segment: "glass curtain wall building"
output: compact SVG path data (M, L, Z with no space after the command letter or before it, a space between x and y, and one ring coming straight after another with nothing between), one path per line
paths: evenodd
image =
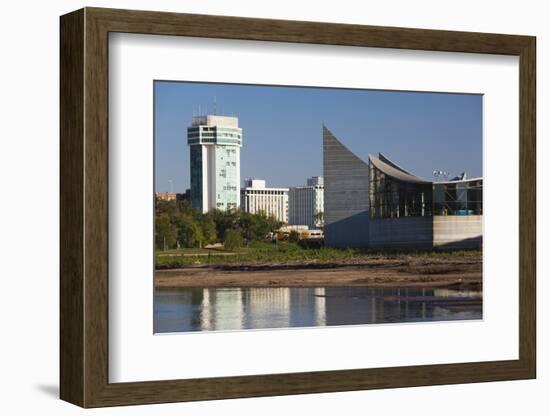
M187 137L190 148L190 174L192 206L200 211L205 212L215 208L223 210L238 208L240 203L240 149L242 145L242 130L238 125L238 118L214 115L205 115L192 118L192 125L187 130Z
M432 215L432 183L424 180L398 167L394 164L387 163L387 159L381 155L377 158L369 154L369 192L370 218L395 218L413 216L428 216Z
M461 179L456 181L444 182L436 182L433 187L434 207L434 215L482 215L483 211L482 206L482 196L483 182L481 178L475 178L473 179Z
M482 194L483 182L482 178L465 179L465 175L450 181L434 182L426 181L400 168L379 153L379 158L369 155L369 206L370 218L384 218L417 217L437 215L482 215Z

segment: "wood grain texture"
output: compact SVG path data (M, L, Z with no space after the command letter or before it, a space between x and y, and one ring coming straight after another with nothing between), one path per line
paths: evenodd
M83 381L85 370L83 358L84 340L84 322L83 307L84 301L83 278L84 235L83 222L84 213L83 208L84 188L83 183L84 161L83 153L84 125L84 71L84 12L80 10L61 19L60 26L60 161L60 398L82 406L84 402Z
M61 17L61 357L61 398L81 406L89 407L311 393L534 378L536 373L535 296L535 49L535 37L457 32L212 16L89 8ZM128 383L108 383L108 67L108 32L117 32L287 42L514 55L520 56L520 271L520 339L519 360L352 370Z
M519 213L520 217L519 224L520 243L519 248L519 303L520 307L519 328L520 346L519 344L520 360L528 370L532 378L536 378L536 41L534 37L523 50L520 55L520 101L519 105L520 123L520 141L519 146L520 160Z

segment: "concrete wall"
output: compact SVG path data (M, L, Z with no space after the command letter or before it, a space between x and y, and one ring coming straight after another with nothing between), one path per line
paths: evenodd
M433 245L433 217L403 217L397 218L371 219L369 229L371 247L376 248L430 249Z
M323 127L323 163L325 190L324 199L324 221L325 245L335 247L367 247L369 243L368 188L368 165L342 145L330 131Z
M482 244L482 216L436 216L432 217L405 217L390 219L372 219L369 225L370 245L374 248L386 248L423 249L438 248L443 249L480 248Z
M435 248L480 248L482 244L482 221L483 217L479 215L471 215L467 216L433 216L434 230L433 243Z

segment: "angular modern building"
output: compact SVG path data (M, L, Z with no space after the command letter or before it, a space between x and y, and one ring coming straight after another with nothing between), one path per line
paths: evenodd
M190 174L192 206L200 211L205 212L215 208L223 210L238 208L240 203L240 149L242 145L242 129L238 127L238 117L232 117L213 115L192 117L192 126L187 129L187 137L190 148Z
M241 208L244 212L255 213L262 211L269 215L273 215L277 220L286 224L288 221L288 212L289 188L267 188L265 180L255 179L246 179L241 194Z
M315 229L322 228L324 224L322 217L324 210L324 182L323 177L317 176L307 179L307 185L303 186L291 187L289 191L289 219L288 223L291 225L306 225L311 229Z
M368 162L363 161L346 148L325 126L323 136L325 191L325 241L328 246L340 247L404 248L408 249L453 248L476 248L482 245L482 204L483 178L467 179L465 174L448 181L434 182L425 180L404 169L381 154L377 156L369 155Z
M323 126L323 152L324 190L324 222L325 244L329 246L340 247L369 247L369 222L368 165L344 146L327 128Z

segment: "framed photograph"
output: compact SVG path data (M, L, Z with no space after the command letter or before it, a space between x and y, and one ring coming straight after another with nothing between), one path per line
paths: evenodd
M61 16L61 145L60 398L83 407L93 407L524 379L536 378L535 287L535 113L535 37L91 8Z

